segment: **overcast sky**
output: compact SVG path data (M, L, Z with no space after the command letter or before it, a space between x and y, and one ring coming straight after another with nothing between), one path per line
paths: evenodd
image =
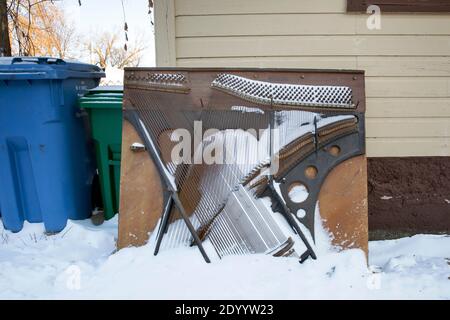
M104 31L119 31L123 36L123 30L124 20L121 0L81 0L82 6L78 6L78 0L63 0L60 5L65 11L69 20L71 20L75 23L79 33L87 35L94 33L101 33ZM129 30L128 33L130 44L135 37L140 35L145 40L146 49L141 60L140 66L155 66L154 41L154 29L151 23L151 19L148 13L148 0L123 0L125 11L125 15Z

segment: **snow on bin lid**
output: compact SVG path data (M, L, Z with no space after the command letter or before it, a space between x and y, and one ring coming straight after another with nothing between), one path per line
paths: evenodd
M103 70L97 66L72 60L65 60L57 58L47 57L0 57L0 79L8 80L45 79L87 78L101 78L105 76L105 74Z
M123 93L123 85L109 85L103 86L101 85L91 90L89 90L93 93Z

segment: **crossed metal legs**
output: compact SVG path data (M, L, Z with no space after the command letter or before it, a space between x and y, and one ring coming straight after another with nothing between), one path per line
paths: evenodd
M173 205L175 205L183 219L193 238L195 243L199 249L203 257L207 263L210 263L210 260L195 229L185 211L178 197L178 194L174 192L170 192L170 194L164 197L167 199L164 208L162 215L161 222L158 232L154 255L158 254L163 237L167 230L172 213L172 209Z

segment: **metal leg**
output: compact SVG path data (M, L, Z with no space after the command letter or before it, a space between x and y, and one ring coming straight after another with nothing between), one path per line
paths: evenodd
M128 113L124 114L126 118L133 123L139 134L144 141L149 153L155 164L164 182L171 193L170 197L179 210L180 213L195 241L202 255L207 263L211 263L204 249L200 239L188 217L181 202L178 197L176 184L168 175L163 162L151 138L144 125L136 113ZM158 237L160 243L164 233L162 228ZM168 217L171 211L170 209L166 215L167 219L164 227L166 227L168 223ZM155 249L156 255L159 249L159 244ZM166 211L167 206L165 208Z
M197 245L203 257L207 263L210 263L210 260L206 253L204 249L201 241L197 233L185 211L176 193L172 193L172 198L187 226L190 232L194 239L194 241Z
M286 212L285 217L287 220L289 224L291 224L294 229L295 229L305 245L307 249L306 252L301 255L300 263L303 263L310 255L311 257L314 261L317 257L309 242L308 241L300 228L300 227L292 216L289 212Z
M284 217L292 228L296 231L305 245L307 249L306 252L301 255L300 259L300 263L303 263L310 255L311 257L314 261L317 257L313 249L308 241L305 236L300 227L296 221L292 216L289 209L287 208L277 192L274 187L271 180L269 184L269 188L271 189L272 193L277 199L278 202L283 205L283 210L281 210Z
M306 238L303 233L300 227L292 216L289 209L281 198L281 197L275 189L273 182L273 177L271 174L269 177L269 188L274 196L276 197L277 201L281 204L283 208L282 212L285 218L288 222L291 227L296 231L305 245L307 249L300 257L300 263L303 263L310 255L312 259L316 259L316 255L314 251ZM275 128L274 120L274 115L272 112L270 119L270 156L274 155L273 148L273 142L272 129ZM314 123L316 127L315 133L317 131L316 118L314 118ZM273 102L271 98L271 107Z
M154 256L158 254L162 239L168 228L167 228L169 223L168 223L170 218L173 201L171 196L170 195L167 199L162 216L162 219L158 232L156 244L154 252Z

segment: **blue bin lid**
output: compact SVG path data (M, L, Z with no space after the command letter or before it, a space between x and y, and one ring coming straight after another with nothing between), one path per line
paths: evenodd
M0 57L0 80L25 80L48 79L86 78L101 78L106 76L103 70L97 66L76 61L57 58L45 57Z

